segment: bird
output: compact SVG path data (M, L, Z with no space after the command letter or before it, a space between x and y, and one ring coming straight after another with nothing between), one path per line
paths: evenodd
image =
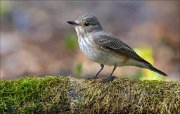
M104 30L101 25L99 21L95 15L91 13L85 13L84 15L80 16L77 20L73 21L67 21L67 23L74 26L78 37L78 43L80 48L85 55L86 57L95 62L100 64L101 68L100 69L92 79L96 79L101 71L102 71L105 65L114 66L112 71L110 75L106 80L110 81L114 78L113 74L117 67L128 66L134 66L151 70L164 76L167 76L167 74L154 67L152 64L145 60L136 53L132 48L122 41L116 36L110 32Z

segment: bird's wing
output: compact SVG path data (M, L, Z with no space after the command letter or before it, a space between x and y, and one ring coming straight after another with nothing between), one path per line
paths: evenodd
M119 54L127 56L129 58L131 58L147 64L151 64L149 63L138 55L136 53L133 49L119 39L112 35L108 35L106 34L104 35L93 35L93 41L98 45L103 48L107 49Z

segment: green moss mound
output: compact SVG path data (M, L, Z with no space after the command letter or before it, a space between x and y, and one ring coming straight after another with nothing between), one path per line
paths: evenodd
M103 83L99 80L91 80L77 79L69 77L57 76L48 76L44 77L22 78L15 80L0 80L0 113L49 113L47 114L58 113L93 113L121 113L125 114L132 113L137 113L170 114L176 114L180 113L180 82L150 81L144 81L124 79L119 78L109 83Z
M23 78L15 80L9 81L0 81L0 113L28 113L32 112L37 113L35 112L42 113L56 113L61 112L69 108L70 102L67 96L69 82L68 84L68 78L58 77L51 77L39 78L35 77L33 78Z
M81 104L81 108L84 112L84 109L92 113L111 113L115 114L119 113L126 114L132 113L130 114L140 114L144 113L157 114L179 114L180 112L180 84L175 82L146 81L132 80L125 79L118 79L110 83L98 83L95 81L89 81L84 84L83 89L83 95Z

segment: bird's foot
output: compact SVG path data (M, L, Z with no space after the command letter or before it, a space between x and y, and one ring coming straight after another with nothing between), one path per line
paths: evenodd
M109 77L102 80L101 82L105 83L110 82L117 78L116 76L109 76Z
M92 77L86 78L88 80L93 80L97 79L97 76Z

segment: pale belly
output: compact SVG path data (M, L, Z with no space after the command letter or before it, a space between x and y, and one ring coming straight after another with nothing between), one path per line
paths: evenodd
M95 44L91 43L88 39L86 40L78 40L80 48L82 51L87 57L88 58L91 60L101 64L108 65L113 65L122 66L126 65L124 63L125 57L115 54L114 53L107 50L99 47L97 48Z

